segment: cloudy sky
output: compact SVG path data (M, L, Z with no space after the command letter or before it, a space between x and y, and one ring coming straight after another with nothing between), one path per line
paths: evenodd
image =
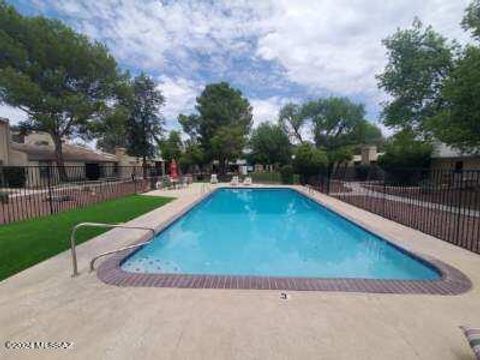
M122 67L136 73L142 69L157 79L167 100L164 114L170 129L179 125L176 120L178 113L192 111L197 96L206 83L228 81L243 92L249 99L254 108L255 123L274 120L280 107L288 101L303 101L321 96L342 95L365 103L370 121L377 121L381 102L386 97L376 87L375 75L381 71L385 63L385 52L380 41L400 27L408 27L416 16L446 36L465 42L468 37L458 25L469 0L246 0L240 1L102 0L7 0L25 15L41 14L60 19L77 30L107 44ZM7 116L14 121L22 118L21 112L0 104L0 116Z

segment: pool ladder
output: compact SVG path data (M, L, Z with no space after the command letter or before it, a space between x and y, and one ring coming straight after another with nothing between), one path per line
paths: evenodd
M155 229L149 227L137 226L132 226L120 224L97 223L90 222L86 222L77 224L73 228L70 237L71 253L73 270L72 277L79 275L78 269L78 265L76 253L76 233L79 228L84 227L118 228L125 229L142 230L149 231L151 234L148 241L143 242L128 246L118 249L106 252L100 254L95 256L90 262L90 271L94 271L94 267L95 261L102 257L113 254L115 253L140 247L149 243L152 241L155 235Z

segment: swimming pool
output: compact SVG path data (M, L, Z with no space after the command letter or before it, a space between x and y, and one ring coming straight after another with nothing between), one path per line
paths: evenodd
M368 231L294 190L282 188L225 189L217 190L165 229L148 245L133 253L120 263L123 272L139 274L182 274L298 278L326 278L425 281L439 280L441 276L437 268Z

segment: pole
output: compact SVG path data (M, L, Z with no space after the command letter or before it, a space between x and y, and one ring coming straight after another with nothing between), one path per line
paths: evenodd
M48 167L47 176L47 183L49 196L48 197L49 200L50 214L54 214L53 203L52 182L51 184L51 172L52 168L50 164Z

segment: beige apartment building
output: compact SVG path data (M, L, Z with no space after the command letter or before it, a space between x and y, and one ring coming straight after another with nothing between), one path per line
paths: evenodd
M53 140L49 134L42 132L34 132L17 141L13 141L8 119L0 118L0 166L29 166L28 182L33 183L40 182L47 175L52 177L51 173L47 174L45 170L50 166L55 164L55 150ZM67 175L71 180L80 179L96 180L100 178L107 178L113 176L125 177L130 176L130 168L143 166L141 160L135 157L129 156L124 148L116 148L113 154L92 149L65 141L63 145L63 153ZM163 167L163 160L159 159L149 161L150 166ZM57 179L58 175L54 174L52 178Z
M480 153L466 153L456 149L454 149L442 143L436 143L434 151L432 155L432 169L464 170L480 170Z

